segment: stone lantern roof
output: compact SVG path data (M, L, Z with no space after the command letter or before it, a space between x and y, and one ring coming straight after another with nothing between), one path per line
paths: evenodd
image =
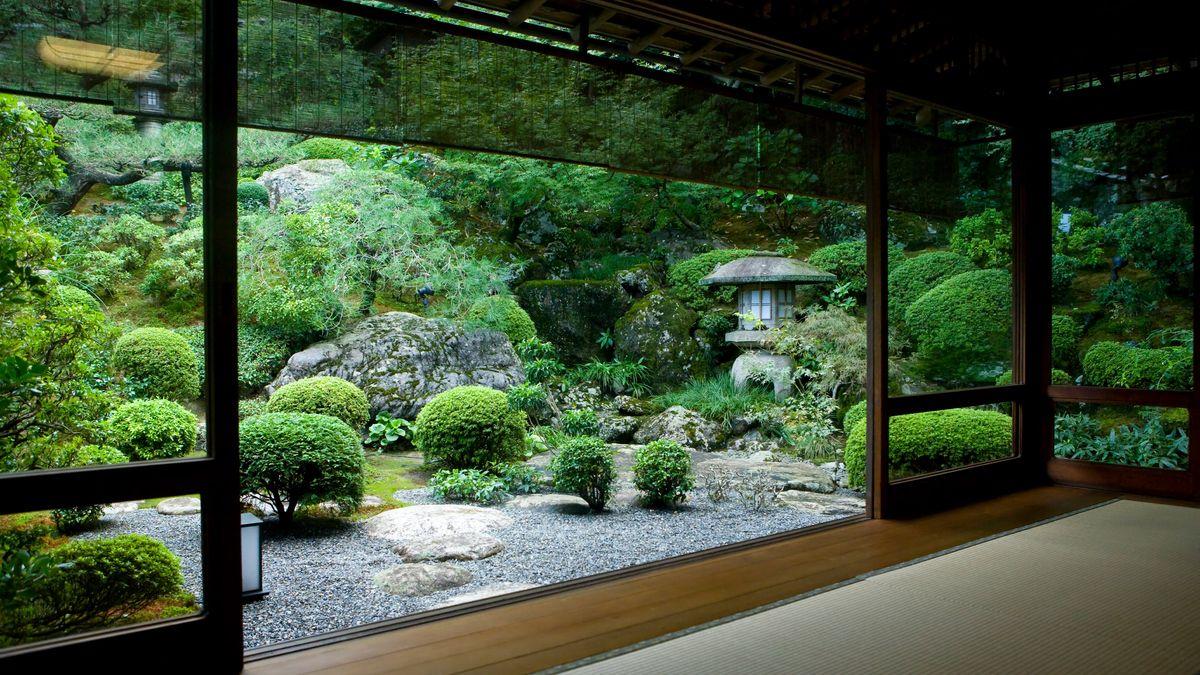
M704 286L764 283L823 284L837 282L837 277L832 274L801 261L767 252L759 252L752 255L725 263L698 282Z

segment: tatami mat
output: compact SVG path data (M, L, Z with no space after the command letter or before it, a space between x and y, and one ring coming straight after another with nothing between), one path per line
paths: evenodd
M572 673L670 674L923 673L1200 673L1200 509L1122 500L988 540L830 590L579 667Z

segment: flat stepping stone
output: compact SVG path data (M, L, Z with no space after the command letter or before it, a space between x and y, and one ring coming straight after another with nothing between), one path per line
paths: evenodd
M158 513L164 515L189 515L201 513L201 499L193 497L177 497L164 500L158 503L155 508Z
M504 504L508 507L539 511L577 515L588 514L591 510L586 501L575 495L552 493L550 494L533 494L515 496Z
M466 561L483 559L497 554L504 550L505 546L501 540L483 533L462 533L443 537L414 540L399 544L392 549L405 563L436 562L452 560Z
M119 502L110 504L103 507L103 513L107 515L131 512L136 511L141 507L142 500Z
M372 580L376 587L390 594L408 597L419 597L464 585L472 581L473 575L469 570L445 563L406 563L386 569L374 575Z
M707 470L724 469L734 474L741 474L753 471L764 472L785 490L793 491L797 490L828 494L835 492L836 486L827 472L808 462L764 462L733 458L715 458L706 460L694 465L695 472L698 476Z
M435 505L417 505L393 509L379 513L365 521L365 530L368 535L398 542L404 542L420 539L441 538L456 534L482 533L512 524L512 519L496 509L459 504L439 504Z
M501 582L484 586L476 590L456 595L444 602L434 606L436 608L451 606L498 596L539 587L535 584L507 582Z
M777 497L779 504L784 507L824 515L838 516L857 515L865 512L865 499L845 495L825 494L789 490L780 493Z

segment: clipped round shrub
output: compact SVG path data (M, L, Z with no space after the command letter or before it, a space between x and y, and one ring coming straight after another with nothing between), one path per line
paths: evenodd
M159 399L149 399L130 402L117 408L109 418L109 443L132 460L150 460L180 457L193 451L196 447L197 429L197 417L174 401Z
M1055 367L1070 371L1074 369L1077 363L1079 342L1082 336L1082 327L1070 316L1057 314L1052 316L1051 348L1052 360Z
M688 492L695 486L690 455L686 449L673 440L657 440L644 445L635 453L633 470L635 487L643 494L643 502L649 505L673 506L685 500Z
M94 295L78 287L64 284L56 284L54 288L53 303L62 307L83 307L98 312L102 312L102 305Z
M893 479L1007 457L1012 455L1012 418L999 412L966 408L901 415L889 420L889 473ZM865 484L866 450L866 424L859 424L850 431L843 456L850 487L862 488Z
M361 146L356 143L340 139L319 137L315 137L306 140L293 147L302 152L305 159L341 159L347 161L351 161L359 155Z
M1193 383L1191 350L1185 347L1173 346L1158 348L1135 347L1111 341L1100 341L1090 347L1082 359L1082 367L1085 384L1108 387L1177 390L1190 389Z
M862 240L852 240L823 247L816 250L809 257L808 262L813 266L836 275L838 285L845 285L847 291L860 296L866 293L867 285L867 257L866 242ZM902 247L891 242L888 247L888 264L890 268L899 266L904 259Z
M1011 261L1012 249L1012 226L1007 216L994 208L987 208L981 213L963 218L957 221L950 233L950 245L952 250L966 257L979 267L994 268L1006 267Z
M863 400L855 404L848 409L843 417L842 424L843 429L847 434L856 426L860 423L866 421L867 411L867 401Z
M530 420L535 422L546 419L549 415L550 411L547 392L541 385L528 382L524 382L509 389L506 393L510 408L514 410L524 412Z
M256 496L274 507L282 525L291 524L296 507L328 501L334 502L344 511L352 511L360 505L365 487L363 450L357 432L339 419L323 414L270 412L246 418L240 425L240 468L242 493Z
M115 344L112 360L113 365L129 383L131 391L139 397L150 398L164 398L179 401L193 400L198 396L200 379L198 362L194 353L185 338L170 330L161 328L140 328L123 335Z
M163 227L134 214L127 214L114 221L109 221L96 232L96 245L105 249L114 250L126 247L135 250L143 262L165 236Z
M577 409L564 412L560 419L560 424L564 432L572 436L595 436L599 434L599 420L595 411L590 409Z
M902 320L907 309L915 300L944 280L956 275L974 270L975 266L966 258L959 254L948 251L934 251L921 254L904 260L888 273L888 307L889 315L893 321Z
M365 427L369 419L369 402L364 392L351 382L337 377L319 376L298 380L280 387L270 396L266 410L271 413L311 413L332 416L344 422L352 428L357 430Z
M949 278L917 299L907 311L905 320L917 346L917 354L926 370L931 376L950 381L979 381L981 372L996 363L1008 360L1010 351L1012 292L1011 277L1007 271L992 269L967 272ZM985 380L994 379L994 370Z
M269 204L269 193L265 186L257 182L251 181L238 183L236 191L236 197L239 208L249 210L266 208Z
M109 538L71 541L49 552L55 563L63 566L53 578L54 589L44 589L54 595L64 613L93 618L96 626L112 622L120 615L141 609L161 598L178 594L183 590L183 579L179 559L159 540L140 534L127 534Z
M1051 369L1051 385L1072 385L1073 381L1070 375L1066 372L1056 368ZM1012 370L1006 370L998 376L995 381L996 386L1006 386L1012 384Z
M581 436L570 439L561 446L550 462L550 469L557 490L578 495L586 501L594 511L602 510L610 497L617 475L613 453L602 439L592 436Z
M497 296L485 296L474 303L468 313L468 320L478 322L492 329L505 334L514 345L537 336L535 325L527 312L510 296Z
M510 409L507 396L503 392L486 387L471 385L456 387L435 396L416 416L413 444L424 456L426 462L444 468L469 468L486 469L495 464L511 461L521 456L524 448L526 421L524 413Z
M1051 265L1051 290L1053 298L1060 301L1067 296L1075 279L1079 265L1079 261L1073 257L1061 254L1053 254Z
M667 277L672 293L692 309L705 310L718 303L733 302L736 287L729 286L712 289L698 284L701 279L714 271L718 266L737 259L753 255L755 251L748 249L716 249L677 263L669 268Z

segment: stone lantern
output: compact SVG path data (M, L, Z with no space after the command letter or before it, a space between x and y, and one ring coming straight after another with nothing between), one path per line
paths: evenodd
M799 285L836 283L836 276L800 261L770 253L757 253L722 265L698 282L706 286L736 286L739 321L738 329L725 334L726 341L742 349L743 353L734 362L731 373L736 388L744 388L753 373L766 373L773 380L776 400L784 400L791 392L791 372L795 364L791 357L771 353L762 348L764 331L794 319L796 290Z

